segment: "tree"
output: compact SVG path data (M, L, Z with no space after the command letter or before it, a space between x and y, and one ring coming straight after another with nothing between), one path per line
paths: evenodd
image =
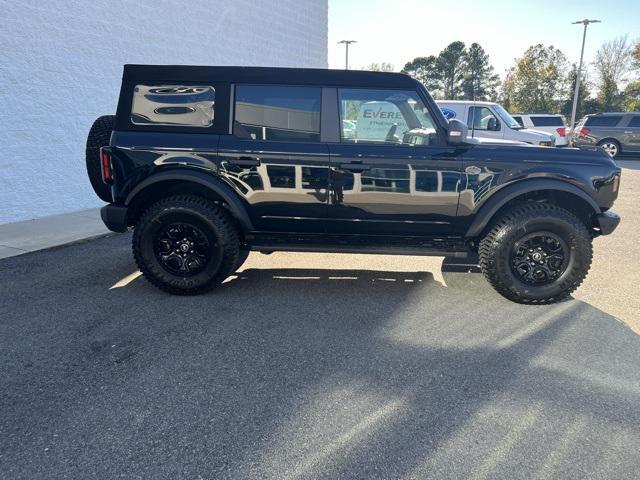
M489 56L481 46L477 43L472 43L466 53L465 60L465 65L461 87L463 99L474 100L486 100L495 99L496 95L496 89L500 82L499 77L494 71L494 69L489 62Z
M638 41L633 49L633 53L632 53L634 68L640 70L640 41Z
M597 112L599 110L597 101L591 97L591 90L593 85L585 71L582 71L578 101L576 113L576 119L579 119L588 114ZM567 96L561 107L560 113L564 115L569 121L571 117L575 87L577 79L577 65L573 64L567 76Z
M387 72L391 72L395 71L395 69L393 65L385 62L377 63L374 62L365 67L364 70L373 71Z
M600 81L597 97L598 103L602 111L617 111L621 110L622 100L622 96L619 91L617 83L610 76L603 76Z
M406 63L402 71L403 73L407 73L417 80L424 84L427 89L435 96L440 89L440 79L437 59L434 55L426 57L416 57L413 61Z
M451 100L455 100L460 98L462 94L462 80L464 79L466 62L466 51L465 44L460 41L455 41L448 45L437 57L437 66L443 94L445 99Z
M490 64L488 55L479 44L473 43L467 50L463 42L457 41L450 44L440 52L438 56L418 57L404 66L402 72L407 73L423 83L435 98L452 100L459 99L473 99L475 94L475 99L490 99L496 97L496 88L499 83L499 78Z
M598 93L597 97L602 109L606 111L619 110L623 100L619 90L619 85L625 76L631 69L634 52L627 36L622 36L610 41L603 43L596 53L595 59L593 63L598 77Z
M552 46L546 47L540 43L528 48L522 56L516 60L516 65L509 70L502 87L502 98L508 110L526 113L558 113L567 94L567 77L568 63L564 54L558 49Z
M626 87L624 91L623 98L622 106L624 111L640 111L640 80L634 82L630 82Z

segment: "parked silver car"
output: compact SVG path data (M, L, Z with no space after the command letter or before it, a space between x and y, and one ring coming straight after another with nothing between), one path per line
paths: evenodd
M588 115L582 119L576 127L575 135L573 135L572 142L573 146L597 145L602 147L610 156L615 157L623 153L635 153L640 152L640 112L613 112Z

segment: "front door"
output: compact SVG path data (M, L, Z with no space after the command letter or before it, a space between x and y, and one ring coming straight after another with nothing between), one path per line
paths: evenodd
M499 118L493 110L487 106L476 106L468 106L467 122L469 131L468 136L475 136L483 138L495 138L500 139L504 138L506 126L501 122Z
M442 138L417 92L379 89L338 89L341 135L340 143L330 145L331 164L330 193L327 229L329 233L379 235L436 236L451 233L457 210L461 173L461 158L455 148L442 144Z
M235 93L233 136L221 136L218 150L221 172L245 198L249 206L249 213L254 226L259 231L315 233L323 233L327 210L329 169L329 154L327 145L320 142L321 88L272 85L236 85Z

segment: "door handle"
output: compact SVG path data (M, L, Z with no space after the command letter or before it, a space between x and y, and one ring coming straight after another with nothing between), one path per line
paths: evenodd
M371 168L371 166L369 165L358 162L349 162L345 163L340 163L339 165L339 169L346 170L356 173L362 172L366 170Z
M229 160L230 164L243 167L248 167L259 166L261 162L258 158L247 156L240 156L240 157Z

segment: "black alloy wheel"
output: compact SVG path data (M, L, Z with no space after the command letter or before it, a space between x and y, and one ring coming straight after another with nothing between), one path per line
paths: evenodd
M203 271L210 261L213 255L210 243L206 235L198 228L190 223L176 222L165 226L158 231L154 243L154 252L159 263L170 273L187 277L193 276Z
M232 273L239 261L239 235L235 223L225 208L208 199L189 195L178 195L159 200L148 208L137 221L132 240L132 248L136 262L142 273L152 284L169 293L181 295L194 295L208 291L220 284Z
M553 282L561 276L567 268L569 256L569 250L565 241L555 233L549 232L536 232L524 236L514 243L511 259L512 269L515 275L524 283L531 285L542 286Z

